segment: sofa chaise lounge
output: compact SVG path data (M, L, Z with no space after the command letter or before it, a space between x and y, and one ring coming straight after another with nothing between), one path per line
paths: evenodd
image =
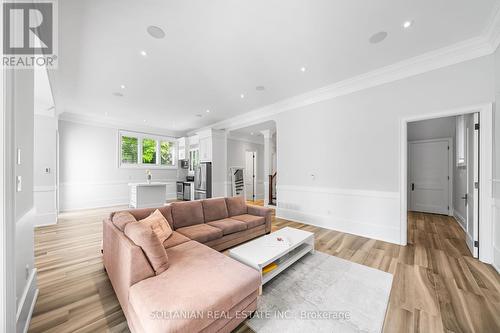
M246 319L248 315L256 310L257 297L261 283L259 272L218 252L267 233L271 231L271 209L246 204L242 197L232 197L183 202L177 202L158 208L173 231L160 247L164 248L168 262L167 268L160 272L156 271L144 245L139 246L127 236L129 223L143 220L155 212L157 208L135 209L112 213L103 223L103 257L104 265L132 332L162 333L171 332L230 332Z

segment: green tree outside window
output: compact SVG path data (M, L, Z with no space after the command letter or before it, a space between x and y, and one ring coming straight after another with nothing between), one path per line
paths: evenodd
M156 140L144 138L142 142L143 152L142 151L142 156L143 164L156 164Z
M122 163L129 164L137 164L138 160L138 139L134 137L132 137L122 136L122 145L121 149L122 153Z
M174 165L173 156L173 142L163 141L160 144L160 157L161 165Z

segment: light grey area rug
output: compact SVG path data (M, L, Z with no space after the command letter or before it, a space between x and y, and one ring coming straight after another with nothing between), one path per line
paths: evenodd
M259 297L257 311L254 317L246 322L249 327L258 333L281 332L381 332L388 303L393 278L392 274L361 265L319 252L307 255L264 285L263 294Z

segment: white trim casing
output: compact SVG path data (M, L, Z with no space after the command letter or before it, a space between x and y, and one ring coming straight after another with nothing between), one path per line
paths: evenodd
M400 191L401 195L400 212L400 237L402 246L407 244L407 124L414 121L432 119L463 114L478 112L480 116L480 172L479 190L480 194L479 211L479 240L480 244L479 255L479 259L484 262L489 263L493 263L493 241L492 237L493 227L493 223L491 211L492 191L492 168L493 146L493 107L491 103L469 106L427 114L409 117L401 118L400 135Z
M0 67L0 71L1 75L0 80L0 106L1 110L0 121L0 212L1 215L0 220L0 332L15 332L16 328L16 298L15 275L15 217L14 194L15 184L14 161L14 120L13 107L14 93L13 89L14 81L14 74L12 70L7 71ZM3 6L0 6L0 17L3 17ZM3 25L0 24L0 36L3 32ZM0 44L0 53L3 48L2 42Z

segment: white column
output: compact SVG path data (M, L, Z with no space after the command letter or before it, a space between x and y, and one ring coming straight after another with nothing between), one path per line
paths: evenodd
M264 205L269 205L269 176L272 172L272 135L274 134L274 130L269 129L261 131L264 137Z

